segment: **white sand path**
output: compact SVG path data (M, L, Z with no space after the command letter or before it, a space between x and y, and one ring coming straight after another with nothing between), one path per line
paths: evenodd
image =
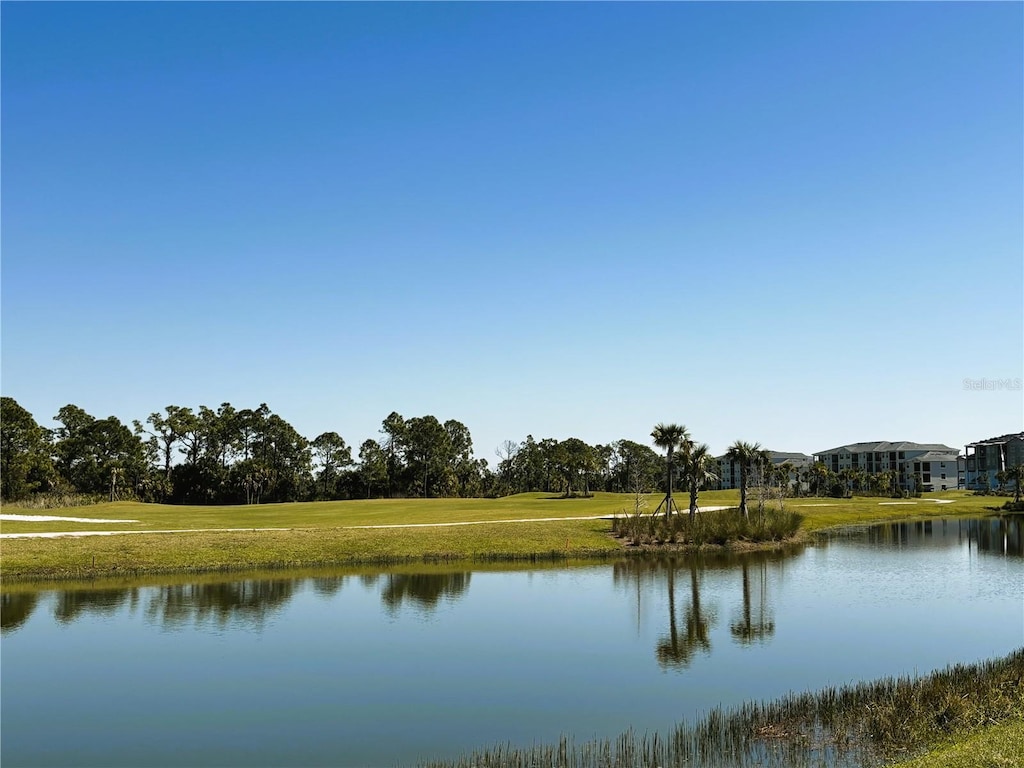
M292 530L287 528L217 528L213 529L185 529L163 530L126 530L104 531L74 531L6 533L0 534L0 538L8 539L25 538L49 538L72 537L103 536L139 534L163 534L184 533L215 532L266 531L279 531Z
M0 516L0 521L48 522L58 521L63 522L102 523L136 523L141 521L130 519L114 519L71 517L47 515L35 515L13 514L2 513Z

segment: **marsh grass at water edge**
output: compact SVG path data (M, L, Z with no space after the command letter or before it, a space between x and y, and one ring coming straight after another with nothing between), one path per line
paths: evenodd
M770 702L755 702L728 709L716 708L694 723L683 723L667 735L629 730L615 739L578 743L565 736L556 744L519 748L504 744L470 753L454 761L421 763L427 768L643 768L651 766L690 768L810 768L874 768L921 752L934 745L1004 723L1024 721L1024 647L1003 658L972 665L956 665L923 677L902 677L824 689L814 693L792 694Z
M796 535L804 521L804 517L796 512L769 508L762 513L753 512L745 518L737 509L711 510L702 512L691 517L686 512L669 515L644 514L640 513L627 514L612 521L612 533L633 545L656 544L679 544L691 546L722 545L733 543L757 543L786 541Z

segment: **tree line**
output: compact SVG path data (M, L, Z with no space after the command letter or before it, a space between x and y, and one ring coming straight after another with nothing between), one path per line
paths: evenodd
M264 403L254 409L237 409L229 403L195 409L171 405L129 425L112 416L98 419L76 405L66 405L55 414L56 429L43 428L15 399L3 396L0 417L0 494L5 501L22 500L41 493L180 504L240 504L387 497L479 497L538 491L569 496L597 491L665 491L664 461L651 447L625 439L592 446L579 438L506 440L497 450L496 467L475 456L470 430L458 420L441 421L433 415L407 418L394 411L382 420L379 437L365 439L355 448L333 430L308 439Z

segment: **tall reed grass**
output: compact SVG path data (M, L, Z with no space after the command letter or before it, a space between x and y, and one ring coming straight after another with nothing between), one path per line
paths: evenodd
M650 544L722 545L734 542L769 542L782 541L792 538L800 528L804 516L794 512L768 508L763 514L753 513L746 518L739 514L738 509L715 510L698 513L692 521L687 513L668 515L640 514L626 514L613 520L612 527L613 534L635 545Z
M555 745L535 745L523 748L506 745L469 753L453 761L421 763L428 768L702 768L810 768L874 768L899 757L912 756L936 742L1002 722L1024 719L1024 648L1002 658L974 665L959 665L919 678L901 677L825 689L815 693L792 694L771 702L755 702L731 709L716 708L694 723L683 723L667 736L630 730L616 738L576 744L572 738L564 737Z

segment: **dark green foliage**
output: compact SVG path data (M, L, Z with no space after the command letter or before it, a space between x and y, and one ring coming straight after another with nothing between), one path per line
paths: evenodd
M22 499L34 492L47 490L53 486L56 477L50 456L48 433L36 423L31 414L10 397L1 397L0 402L0 496L5 500Z
M65 405L54 418L62 424L55 432L56 441L53 447L57 472L65 485L79 493L105 495L111 500L137 498L149 472L144 445L137 435L115 417L96 419L77 406Z

